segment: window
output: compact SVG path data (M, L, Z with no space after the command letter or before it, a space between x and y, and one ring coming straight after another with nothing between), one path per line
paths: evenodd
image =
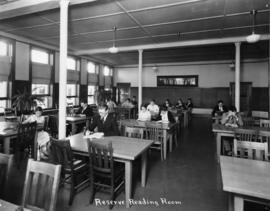
M6 42L2 41L0 41L0 56L8 56L8 44Z
M88 73L96 73L95 66L96 65L92 62L88 62L87 67Z
M8 97L8 82L6 81L0 81L0 91L1 89L0 96L0 108L6 108L10 107L10 101Z
M79 91L79 86L75 84L67 84L67 105L70 106L78 105L79 103L78 93Z
M182 76L157 76L157 86L190 86L197 87L198 85L198 75L184 75Z
M95 100L95 91L97 90L97 86L89 85L88 86L88 104L95 104L96 103Z
M76 70L76 59L72 58L73 57L68 57L67 60L67 69L72 70Z
M43 108L44 109L53 107L52 106L52 96L51 91L52 89L50 85L48 84L32 84L32 95L34 95L40 97L42 99L42 103L41 101L37 101L37 106L39 106Z
M103 74L104 72L104 76L109 76L110 74L110 70L108 66L104 66L103 72L104 70Z
M49 53L47 51L43 50L32 49L31 52L31 61L34 62L44 64L49 64Z

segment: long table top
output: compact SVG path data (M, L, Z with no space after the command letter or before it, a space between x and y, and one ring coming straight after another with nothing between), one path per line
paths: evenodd
M270 163L265 161L252 160L248 159L239 158L226 156L220 156L220 163L222 178L223 186L223 190L229 192L263 199L270 200Z
M31 211L30 209L24 208L21 207L12 203L5 201L1 199L0 200L0 211Z
M141 121L133 119L128 119L124 120L120 120L120 124L124 126L136 127L140 127L144 128L148 125L149 125L161 128L167 130L169 130L174 127L177 123L164 123L157 121Z
M17 133L18 122L9 122L3 121L5 122L0 122L0 137L4 137L16 135Z
M270 128L261 127L257 127L255 126L251 127L243 126L235 128L226 126L222 124L213 123L212 126L212 131L215 132L225 133L229 133L233 134L234 133L236 129L246 129L262 131L269 131L270 133Z
M103 144L107 144L110 142L112 143L113 151L113 157L128 160L134 160L141 154L150 147L153 142L154 141L148 140L134 138L130 138L121 136L109 136L99 139L92 139L92 141L98 143ZM88 151L87 142L83 135L83 133L78 133L80 134L76 134L69 137L67 138L69 139L71 144L71 148L75 151L88 154Z

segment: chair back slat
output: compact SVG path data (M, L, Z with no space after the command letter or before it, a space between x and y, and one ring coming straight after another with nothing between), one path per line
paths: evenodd
M58 188L60 179L61 166L52 164L34 161L31 159L29 159L27 169L24 187L22 204L24 208L28 208L34 210L39 210L54 211L55 209L57 197Z
M258 141L258 132L256 130L246 129L236 129L235 132L235 138L241 141Z
M73 154L71 149L70 142L69 140L59 140L52 137L50 138L51 148L51 154L50 152L51 159L55 164L59 164L63 166L61 167L64 168L70 167L72 171L73 163Z
M260 160L268 160L268 143L266 142L263 143L259 142L241 141L234 139L234 156L238 156L238 157L251 159Z
M269 128L270 128L270 120L262 119L258 120L260 121L260 127Z
M87 141L88 145L90 168L96 171L103 173L109 173L113 174L113 154L112 143L110 143L107 145L103 145L91 142L91 141L89 138Z
M242 118L243 124L245 127L250 127L254 126L255 122L254 118L252 117L244 117Z
M143 128L133 127L126 126L125 129L125 136L127 137L136 138L143 139L144 130Z

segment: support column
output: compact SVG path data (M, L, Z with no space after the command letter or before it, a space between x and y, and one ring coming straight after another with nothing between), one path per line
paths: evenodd
M142 68L143 50L141 49L138 50L139 54L139 61L138 76L138 111L140 111L140 107L142 103Z
M238 112L240 111L240 47L241 43L240 42L236 42L238 43L235 43L235 106Z
M67 48L68 26L68 10L69 0L60 0L60 58L59 85L59 121L58 138L61 139L66 138L66 95L67 73Z
M270 41L269 44L269 51L268 66L268 104L269 102L268 109L268 119L270 119Z

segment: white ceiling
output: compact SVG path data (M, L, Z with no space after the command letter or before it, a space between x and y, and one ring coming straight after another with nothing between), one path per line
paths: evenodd
M246 36L252 32L252 18L249 12L254 9L258 10L255 31L261 34L269 34L270 0L98 0L98 1L75 5L71 5L69 11L69 32L68 36L70 50L76 51L100 49L106 49L112 46L113 42L113 26L117 27L117 34L116 47L130 46L144 45L206 39ZM10 33L55 46L59 46L59 8L36 13L7 19L0 20L0 30L4 32ZM200 55L206 53L207 56L202 56L202 60L211 58L215 55L225 55L216 57L225 59L232 56L233 45L227 45L185 48L181 48L145 51L144 56L145 62L150 62L154 63L163 62L173 62L200 59ZM101 61L115 65L128 64L133 64L137 63L137 52L125 52L114 55L108 54L86 55ZM256 45L260 47L259 55L263 56L267 56L269 46L266 41ZM255 45L249 46L251 54L257 56L258 51ZM224 53L218 53L221 47L230 49L228 54ZM0 4L7 1L8 0L0 0Z

